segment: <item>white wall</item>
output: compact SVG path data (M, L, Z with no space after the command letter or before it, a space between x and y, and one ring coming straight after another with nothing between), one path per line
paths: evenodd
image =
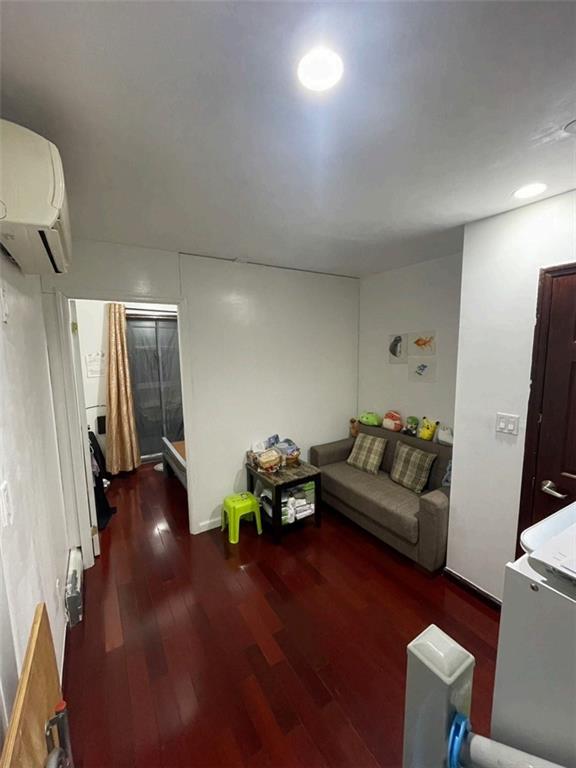
M294 439L306 453L311 444L346 436L349 416L355 411L357 348L358 284L356 280L201 259L182 259L182 284L188 298L192 419L197 460L192 456L197 503L202 511L202 522L219 519L221 500L226 494L244 487L243 457L246 449L253 442L276 432Z
M18 682L18 672L8 597L4 580L2 555L0 551L0 750L4 739L10 716L11 709Z
M106 302L93 300L80 300L75 303L78 326L78 336L82 368L87 423L94 432L104 452L106 444L106 435L98 435L96 422L97 416L106 415L107 389L107 378L106 374L108 349L106 314ZM93 353L104 353L104 365L101 376L88 376L86 356Z
M383 413L389 410L398 410L403 417L414 415L437 419L449 425L453 425L456 377L461 269L461 255L457 254L361 279L360 302L359 392L359 411L370 410ZM425 331L434 329L437 333L437 381L429 383L408 382L406 365L393 365L388 362L388 340L390 334Z
M505 563L514 558L517 529L533 339L540 267L576 261L576 191L469 225L465 228L455 422L455 443L447 568L501 600ZM498 410L521 415L521 427L519 436L495 435L495 423Z
M39 278L25 276L4 258L0 257L0 282L5 290L9 316L7 324L0 322L0 483L7 481L14 521L0 524L0 557L5 595L3 614L9 613L11 633L6 632L5 615L2 617L0 685L11 675L3 666L9 657L9 636L12 635L16 663L21 666L36 604L41 601L46 601L59 664L61 660L65 629L63 597L67 559L67 547L63 497L59 464Z
M355 413L357 400L358 280L198 258L104 243L75 242L73 271L68 275L42 280L46 291L58 290L70 297L115 300L178 302L186 436L189 459L189 492L194 533L219 524L222 497L244 486L243 455L252 442L277 431L296 440L306 452L310 444L346 436L349 417Z
M181 297L180 270L178 253L131 246L90 241L73 241L73 263L70 272L64 275L42 277L43 291L50 292L59 291L68 297L111 301L117 296L128 302L132 301L136 302L150 300L157 302L165 300L170 302Z

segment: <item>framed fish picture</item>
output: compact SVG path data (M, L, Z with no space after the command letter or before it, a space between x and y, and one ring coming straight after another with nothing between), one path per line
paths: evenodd
M389 337L388 349L389 355L389 363L394 364L404 364L407 362L408 346L408 334L391 334Z
M436 356L437 345L436 332L434 331L424 331L417 333L412 333L408 334L408 349L407 351L409 356Z

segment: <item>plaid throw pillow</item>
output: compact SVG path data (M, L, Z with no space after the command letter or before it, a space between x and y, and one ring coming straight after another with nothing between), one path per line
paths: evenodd
M377 474L379 470L382 460L387 441L386 439L373 436L362 433L357 436L351 452L346 462L354 467L372 474Z
M390 476L393 481L419 494L421 493L427 483L433 462L436 458L436 454L426 452L412 447L398 440L396 448L393 465Z

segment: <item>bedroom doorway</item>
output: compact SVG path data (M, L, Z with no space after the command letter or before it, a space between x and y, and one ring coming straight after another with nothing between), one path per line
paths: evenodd
M180 358L178 305L76 299L70 301L71 312L75 319L76 353L75 367L81 390L78 397L83 404L91 455L99 530L104 530L114 513L114 508L107 500L109 486L119 474L135 470L143 463L154 463L156 469L169 477L177 476L186 488L185 441Z
M92 458L100 452L102 466L106 467L109 434L108 421L107 370L109 360L108 305L115 305L121 318L126 356L125 369L130 370L126 325L126 310L154 313L166 321L166 312L172 312L171 335L170 343L160 345L174 348L174 335L178 340L178 369L181 374L180 401L184 413L183 424L187 424L190 417L190 395L188 319L187 300L178 298L171 304L156 302L133 302L132 297L116 296L110 299L97 291L89 298L68 295L56 291L43 294L43 308L52 386L52 395L60 461L61 478L64 496L68 548L81 548L84 568L91 568L100 552L100 541ZM192 509L189 489L185 442L163 436L162 461L151 459L160 470L157 474L159 482L176 491L180 485L186 490L188 529L193 532ZM136 463L141 463L141 453L138 447ZM103 481L104 496L110 496ZM168 374L164 374L164 381L172 381ZM109 478L101 472L102 480Z

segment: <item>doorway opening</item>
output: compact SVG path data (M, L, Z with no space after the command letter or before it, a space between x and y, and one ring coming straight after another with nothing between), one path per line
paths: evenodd
M541 270L540 277L531 374L531 389L528 412L518 531L517 555L521 554L519 543L520 532L576 500L576 263Z
M70 299L73 343L79 405L88 437L89 462L93 471L94 502L98 530L104 530L115 511L107 501L107 489L117 475L137 469L142 463L153 462L156 469L172 477L176 474L186 488L185 438L180 367L178 305L131 302L122 304L107 301ZM173 454L178 455L180 474L171 468L175 461Z

